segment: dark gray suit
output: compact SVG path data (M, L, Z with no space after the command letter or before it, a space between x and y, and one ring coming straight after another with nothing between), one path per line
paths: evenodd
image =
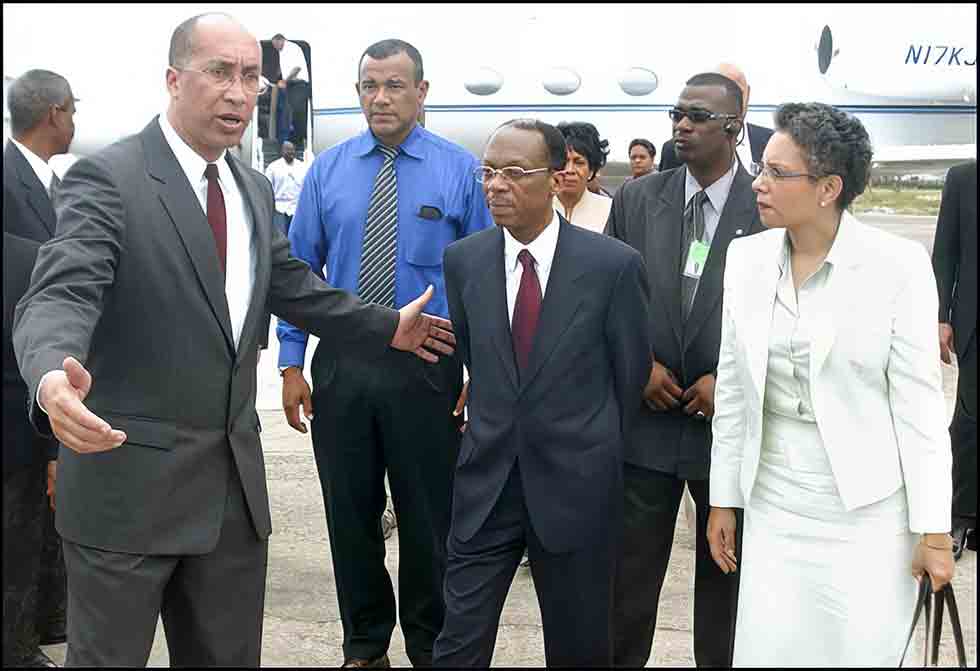
M671 550L677 512L686 481L697 505L696 576L694 617L695 657L698 665L730 666L738 574L725 576L711 559L706 540L711 432L710 422L685 414L682 408L657 413L644 405L629 436L624 473L627 498L623 550L616 572L616 665L644 666L651 650L659 597ZM728 246L732 239L762 230L749 174L739 164L711 243L709 255L686 324L681 311L682 228L686 170L682 168L650 174L624 184L614 198L606 233L637 248L644 255L651 285L650 333L655 360L676 374L680 388L687 389L705 374L713 374L717 367L721 334L723 273Z
M648 289L641 256L624 245L561 220L555 256L547 283L527 369L521 375L516 366L507 302L502 229L488 229L448 246L444 263L448 302L461 358L470 371L469 420L456 465L445 593L446 622L434 648L434 664L453 666L489 666L502 606L525 546L529 554L543 620L546 662L550 665L610 665L612 577L621 526L623 440L642 401L642 390L649 374Z
M69 573L69 664L138 665L146 663L158 613L162 610L173 665L255 665L259 663L267 540L271 527L258 415L255 410L257 344L266 308L349 352L368 356L384 352L399 322L397 312L365 303L316 279L305 263L289 256L289 243L273 224L273 195L266 177L225 154L253 221L254 285L239 344L235 347L219 261L209 224L187 179L155 119L138 135L128 137L71 166L59 191L57 237L41 248L31 288L16 309L14 343L33 400L42 374L60 368L66 355L77 357L93 375L93 386L85 404L95 413L128 435L128 443L108 452L84 455L62 448L59 474L57 524L65 542ZM32 403L31 417L41 432L50 432L46 414Z

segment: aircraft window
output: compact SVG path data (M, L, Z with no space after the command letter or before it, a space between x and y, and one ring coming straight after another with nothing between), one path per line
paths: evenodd
M650 94L658 87L659 81L657 74L650 69L639 67L632 67L625 71L618 82L622 90L629 95L634 96L641 96Z
M503 84L503 77L499 72L488 67L480 67L471 74L464 83L466 90L473 94L482 96L491 95L499 91Z
M581 84L581 78L578 73L569 68L563 67L559 67L548 71L545 76L542 83L545 89L549 92L555 95L568 95L577 91Z

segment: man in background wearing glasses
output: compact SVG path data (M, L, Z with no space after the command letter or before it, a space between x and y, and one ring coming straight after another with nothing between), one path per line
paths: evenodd
M352 356L381 356L391 346L437 360L425 347L452 354L450 323L420 313L431 291L401 311L367 304L320 281L302 261L289 256L287 241L273 223L274 203L268 180L230 155L251 119L260 86L261 51L255 37L228 15L210 14L189 18L173 32L166 78L169 107L141 131L73 164L57 192L58 235L40 248L30 287L14 313L14 347L28 387L31 420L40 433L57 436L63 445L59 458L56 523L63 540L68 580L68 666L145 666L160 615L163 619L172 666L260 666L270 513L255 399L258 346L267 310L290 318Z
M458 450L462 417L451 414L462 389L462 367L456 357L443 357L437 365L425 364L409 354L393 351L372 359L343 356L329 343L320 343L311 362L312 394L303 374L308 334L281 320L278 327L284 410L290 426L306 433L299 408L311 423L313 446L323 492L340 613L344 629L344 657L346 666L388 666L387 653L396 619L400 620L408 657L416 667L431 664L432 646L444 622L443 584L454 464ZM366 302L400 308L431 284L436 289L428 309L448 318L442 263L443 251L452 242L493 225L472 171L478 165L472 153L424 129L418 122L428 88L421 56L413 45L392 38L371 45L361 54L355 87L369 129L321 154L309 169L289 233L293 252L333 285L354 292ZM400 618L396 618L395 596L387 569L381 520L386 501L386 471L398 520ZM480 275L483 265L475 264L468 272Z
M717 73L701 73L688 80L671 114L674 144L684 167L628 181L616 194L605 233L629 243L644 255L651 285L650 335L655 359L644 394L645 404L629 438L624 475L626 497L624 542L617 567L615 595L615 665L644 667L651 653L660 593L668 566L678 509L686 482L697 506L694 605L694 655L697 666L730 666L737 593L737 574L725 575L712 560L707 543L708 486L715 375L721 335L722 284L727 246L733 238L762 230L750 176L735 158L735 142L741 130L742 93L735 82Z
M641 255L625 244L568 223L551 204L567 157L564 137L557 128L536 120L522 119L506 123L491 136L478 174L496 227L450 245L445 254L446 287L460 355L470 372L469 418L456 467L446 583L446 622L434 649L436 666L487 668L491 661L501 610L525 548L528 552L542 618L546 665L608 667L612 661L612 581L622 523L622 463L627 431L642 402L642 390L649 373L651 349L647 327L649 292Z

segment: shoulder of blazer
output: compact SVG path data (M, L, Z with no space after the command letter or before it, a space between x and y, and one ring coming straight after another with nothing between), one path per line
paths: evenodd
M975 160L953 166L949 169L946 178L947 181L952 183L956 187L963 185L968 185L972 182L975 187L977 176L977 163Z
M486 260L486 255L492 252L495 246L501 242L502 231L498 226L493 226L459 239L449 244L444 251L444 258L449 264L468 257Z
M624 205L644 195L655 196L665 189L670 181L683 166L650 173L628 181L622 185L617 193L622 192L621 198L625 201Z
M729 244L726 257L726 269L731 268L735 273L747 266L766 264L770 258L774 263L784 238L784 229L778 228L776 229L766 229L754 234L734 238Z

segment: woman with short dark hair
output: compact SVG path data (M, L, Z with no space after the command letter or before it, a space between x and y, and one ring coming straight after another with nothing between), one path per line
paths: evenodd
M711 555L726 574L742 567L733 660L735 666L896 667L905 645L917 593L916 579L930 579L935 590L951 580L954 569L950 539L951 455L935 328L938 298L929 258L921 245L860 223L846 210L868 183L872 157L870 138L859 120L826 104L783 104L775 114L776 131L766 147L762 163L753 166L759 214L768 231L734 240L728 250L724 284L722 338L715 393L708 532ZM737 508L744 509L742 552L735 557Z
M628 153L630 162L631 176L634 179L655 171L655 166L656 148L653 143L646 139L642 138L638 138L631 141L628 148Z
M611 198L593 193L587 188L588 184L605 164L609 152L608 141L601 139L594 125L584 122L559 123L558 128L564 136L567 148L567 161L565 169L561 176L561 187L556 197L555 208L571 223L600 233L604 230L612 202Z

